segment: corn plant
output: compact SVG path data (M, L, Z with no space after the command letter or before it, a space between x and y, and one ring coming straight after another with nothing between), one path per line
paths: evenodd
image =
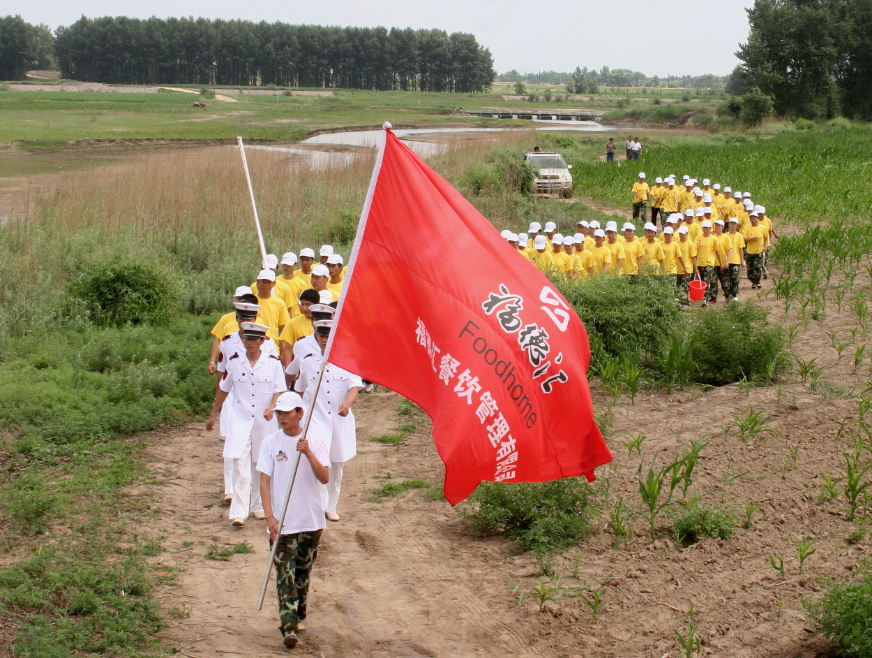
M688 383L695 367L692 355L692 345L686 336L673 335L668 345L662 367L664 383L668 394L672 392L673 387L684 388Z
M860 467L860 455L859 450L852 456L847 453L844 453L846 464L846 477L839 479L845 482L844 491L845 495L848 500L848 507L849 521L853 521L857 510L860 506L860 501L869 486L872 485L872 481L863 482L863 478L872 465L872 463L868 464L863 468Z
M830 346L834 348L836 347L836 343L838 338L838 330L827 330L826 333L830 340Z
M735 425L739 433L740 440L745 444L751 438L757 437L763 434L775 434L774 430L766 427L769 417L765 415L763 411L755 412L750 406L748 412L743 418L734 414Z
M604 593L604 589L602 587L594 591L588 596L582 593L578 595L591 610L594 621L596 621L599 613L605 604Z
M841 288L836 288L834 292L835 301L839 312L841 312L844 299L844 290Z
M795 468L799 450L800 447L797 443L796 447L791 445L787 447L790 455L791 465L791 469Z
M839 339L834 346L837 352L838 357L837 361L840 362L844 351L848 344Z
M787 345L788 349L793 349L793 343L799 332L799 323L788 326L786 335L787 337Z
M770 567L774 570L779 577L784 578L785 574L784 560L783 556L769 556L769 563Z
M816 358L806 361L798 357L796 357L798 367L801 380L801 383L805 383L812 370L814 369Z
M696 634L697 627L689 618L686 635L683 635L679 630L675 629L674 633L682 650L682 654L687 658L692 658L694 653L700 654L702 650L702 644L701 640Z
M617 400L620 393L624 386L621 380L621 363L616 359L606 359L600 367L598 374L604 386L609 390L612 395L613 400Z
M619 442L628 450L628 457L631 457L633 450L636 450L639 456L641 457L641 446L645 439L645 436L641 434L635 435L630 434L628 440Z
M635 398L642 387L644 370L637 360L629 357L622 361L620 366L622 383L631 395L631 404L635 404Z
M796 540L798 550L799 570L799 574L802 574L804 562L808 558L815 553L817 549L816 545L821 541L819 540L809 540L807 536L806 538Z
M823 373L822 369L818 367L814 367L809 374L810 378L810 382L809 387L812 392L817 392L822 386L820 379Z
M699 438L698 440L692 443L688 442L685 453L682 457L681 480L682 498L686 498L687 489L692 485L693 481L692 479L693 471L698 461L701 450L708 445L703 438Z
M675 489L681 484L684 459L677 459L658 471L656 467L657 453L652 460L646 476L642 478L642 464L640 464L637 474L642 501L643 515L649 523L651 540L655 538L656 519L665 508L671 505ZM665 500L661 499L665 493Z
M853 363L853 367L854 373L861 367L865 353L866 347L865 343L857 347L854 352Z
M751 528L753 524L753 516L756 511L763 505L761 504L750 503L746 506L745 511L743 523L743 527L747 529Z

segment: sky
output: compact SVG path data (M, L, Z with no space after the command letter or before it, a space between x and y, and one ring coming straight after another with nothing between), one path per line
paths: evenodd
M528 2L516 0L326 0L303 2L296 0L262 0L242 3L229 0L111 0L80 0L76 2L53 0L30 0L13 9L29 22L46 24L53 28L72 23L82 15L93 17L108 15L138 17L200 16L210 18L261 20L325 25L433 28L472 33L493 55L495 69L500 73L513 69L526 73L542 70L571 71L577 66L632 69L650 76L715 74L728 75L738 62L733 53L748 36L747 7L751 0L696 0L686 12L684 4L629 0L610 0L606 2L559 0Z

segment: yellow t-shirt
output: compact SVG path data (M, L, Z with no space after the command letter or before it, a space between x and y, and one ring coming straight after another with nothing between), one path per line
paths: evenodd
M678 207L676 191L673 189L665 188L662 195L661 208L664 212L670 213L674 213L678 211Z
M572 271L579 272L581 278L588 278L591 268L596 268L596 261L590 251L585 250L581 252L574 252L572 256Z
M750 225L749 213L744 210L744 208L738 208L736 212L735 216L738 220L740 232L746 225Z
M263 298L258 295L258 302L261 306L258 317L265 325L271 327L274 331L278 332L278 328L288 324L290 320L287 308L282 300L276 297Z
M333 283L328 280L327 287L330 290L335 292L340 295L344 282L342 279L339 283Z
M635 202L644 201L648 200L649 194L649 187L647 183L641 183L637 182L632 186L633 200Z
M631 242L625 241L623 245L625 253L622 269L622 274L633 275L638 274L638 258L644 256L644 250L639 239L635 239Z
M221 339L230 332L226 330L226 326L232 323L236 325L236 311L226 314L221 317L211 331L211 335Z
M604 244L600 247L594 246L589 252L593 258L595 263L595 272L601 272L606 264L611 265L612 261L611 257L611 253L608 247Z
M605 242L604 246L608 247L611 255L611 261L614 265L614 267L610 268L610 273L616 275L620 273L617 269L618 262L624 260L626 256L623 244L619 240L623 237L621 236L613 243Z
M724 195L720 194L712 195L712 205L718 208L721 218L726 219L728 216L725 211L727 205L728 199Z
M678 209L682 212L690 207L692 203L695 199L695 197L691 189L684 187L679 193L678 197L680 208Z
M765 239L767 234L764 228L758 224L758 226L752 226L749 222L742 232L744 238L747 246L747 254L759 254L764 250L765 244ZM749 238L755 238L759 238L755 240L749 240Z
M284 328L279 338L280 342L288 343L292 346L299 340L314 333L314 328L311 319L302 314L288 323Z
M569 255L562 251L556 253L552 251L551 253L554 266L557 270L564 273L570 271L571 267L570 259Z
M697 267L706 267L715 265L716 262L715 251L717 247L717 241L714 235L707 236L701 235L696 239L697 257Z
M660 207L662 202L663 195L665 188L660 184L656 184L650 191L650 198L652 207Z
M641 273L645 275L660 273L660 263L664 258L664 253L662 245L655 239L651 244L646 240L640 242L642 247L643 255L641 267Z
M738 232L734 234L725 234L731 239L733 251L730 255L729 260L729 265L740 265L742 261L742 250L745 246L745 242L743 236Z
M727 255L733 247L733 241L727 232L720 235L715 235L718 246L717 252L718 252L720 259L719 263L716 261L716 265L722 264L724 265L729 264L728 257ZM731 253L729 257L733 257Z
M719 211L716 206L712 203L709 207L711 210L711 215L710 219L713 223L716 220L721 218ZM702 205L705 207L705 204Z
M295 275L289 279L282 275L277 278L277 284L280 282L287 286L290 292L290 296L291 302L288 306L288 310L290 318L298 317L301 313L299 306L299 296L306 288L306 284Z
M696 244L689 237L684 241L679 240L678 244L685 270L682 272L682 264L676 260L676 274L691 274L693 271L693 259L697 254Z
M303 281L307 289L311 289L311 272L307 273L303 273L302 269L298 269L295 273L295 277L296 277Z
M552 254L546 250L546 251L540 253L537 249L532 257L531 262L542 272L554 267L554 262Z
M678 257L680 250L679 245L675 242L674 239L668 244L664 242L662 245L663 255L663 265L664 271L668 274L676 274L678 265L677 264Z
M584 244L586 250L589 250L595 246L595 239L591 236L587 236L586 235Z
M273 289L273 297L279 298L288 310L292 305L297 305L298 295L295 299L290 288L282 281L280 277L277 277ZM251 284L252 294L257 295L259 294L257 289L256 282Z
M685 224L688 229L688 239L693 242L696 243L697 238L701 236L702 232L701 223L697 222L694 222L690 224Z

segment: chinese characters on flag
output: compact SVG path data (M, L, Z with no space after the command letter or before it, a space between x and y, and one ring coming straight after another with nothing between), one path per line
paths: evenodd
M446 467L445 496L453 505L467 497L481 481L536 482L583 474L591 480L595 468L613 459L595 423L586 373L589 361L588 338L580 319L550 282L516 252L476 209L388 130L378 159L357 236L328 361L406 396L425 410L432 419L435 445Z

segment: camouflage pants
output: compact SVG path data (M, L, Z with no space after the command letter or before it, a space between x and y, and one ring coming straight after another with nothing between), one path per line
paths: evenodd
M306 618L307 601L311 571L317 556L317 550L322 530L312 532L304 532L279 536L279 542L274 561L276 572L276 585L280 623L279 628L284 635L297 629L298 622Z
M647 211L648 204L647 200L642 202L634 202L633 207L633 220L637 219L641 217L643 223L648 221L648 209Z
M706 288L705 297L706 301L716 300L717 296L718 285L717 268L712 266L698 267L700 276L706 284Z
M759 285L761 280L762 271L763 255L762 253L756 254L747 253L746 258L747 276L753 285Z
M733 296L730 276L731 272L729 265L726 269L722 269L718 266L715 267L718 282L720 283L720 288L727 300L731 299Z
M675 281L676 285L679 290L679 299L681 303L686 305L689 304L689 285L692 275L688 274L677 274Z

